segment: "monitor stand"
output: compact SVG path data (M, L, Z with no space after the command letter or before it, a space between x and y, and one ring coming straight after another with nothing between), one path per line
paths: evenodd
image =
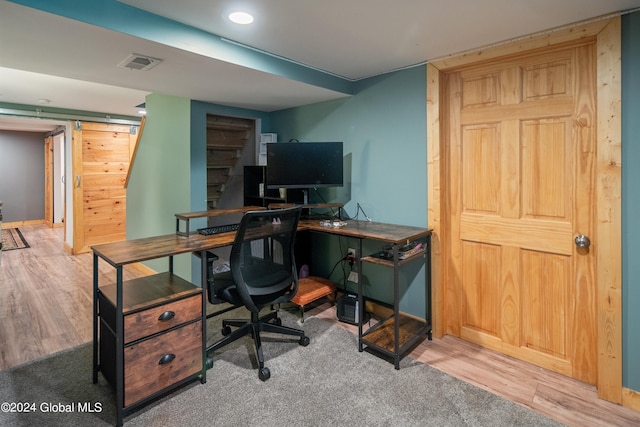
M302 209L301 218L306 219L310 219L309 198L309 189L305 188L306 189L302 189L303 199L302 204L298 204L298 206L302 207Z
M300 203L296 204L303 207L313 207L318 205L318 203L310 203L309 200L309 189L304 189L302 190L303 196L303 200L301 204Z

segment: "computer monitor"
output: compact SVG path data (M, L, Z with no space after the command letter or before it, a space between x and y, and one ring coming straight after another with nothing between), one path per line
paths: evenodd
M267 144L266 185L268 189L282 188L307 190L311 188L326 187L339 187L343 185L343 142L291 142L289 143L273 143Z

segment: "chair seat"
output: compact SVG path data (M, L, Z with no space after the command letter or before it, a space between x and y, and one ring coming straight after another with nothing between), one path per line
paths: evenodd
M330 280L324 278L311 276L299 279L298 292L291 300L291 302L301 307L302 307L323 297L327 296L336 292L336 283Z
M222 338L207 348L207 354L212 353L247 335L251 335L254 343L258 364L258 377L262 382L270 378L270 370L265 366L261 338L261 332L275 333L298 337L298 345L307 346L310 341L303 330L284 326L273 307L288 302L293 295L295 280L295 254L293 248L301 207L291 209L250 211L244 214L241 221L232 246L229 261L230 267L229 271L215 273L208 282L208 300L214 304L218 299L230 303L233 307L244 306L251 314L251 320L222 319ZM260 317L261 308L272 305L272 311ZM209 357L206 366L212 366L213 359Z

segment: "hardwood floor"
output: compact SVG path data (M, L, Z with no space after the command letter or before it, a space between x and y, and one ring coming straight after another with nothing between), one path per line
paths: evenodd
M0 275L0 369L4 369L91 341L92 337L93 271L92 254L88 253L74 256L64 250L63 238L64 228L48 228L43 225L29 225L18 227L31 247L3 252ZM101 281L114 281L114 269L105 263L100 263ZM128 279L143 275L133 268L126 268L123 275Z
M19 226L31 248L3 252L0 275L0 369L4 369L91 341L92 322L92 254L73 256L63 250L63 228L49 229L42 225ZM440 339L426 340L416 347L410 356L437 369L541 413L569 426L625 426L640 425L640 413L599 399L594 387L450 336ZM335 307L325 302L310 309L304 315L327 319L355 333L356 327L336 321ZM113 281L113 269L104 263L100 268L101 282ZM125 278L139 277L142 273L128 267L125 271Z

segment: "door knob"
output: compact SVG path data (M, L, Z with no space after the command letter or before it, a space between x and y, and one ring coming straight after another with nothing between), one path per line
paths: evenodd
M577 235L574 240L577 247L580 248L588 248L590 245L590 240L587 236L583 235Z

